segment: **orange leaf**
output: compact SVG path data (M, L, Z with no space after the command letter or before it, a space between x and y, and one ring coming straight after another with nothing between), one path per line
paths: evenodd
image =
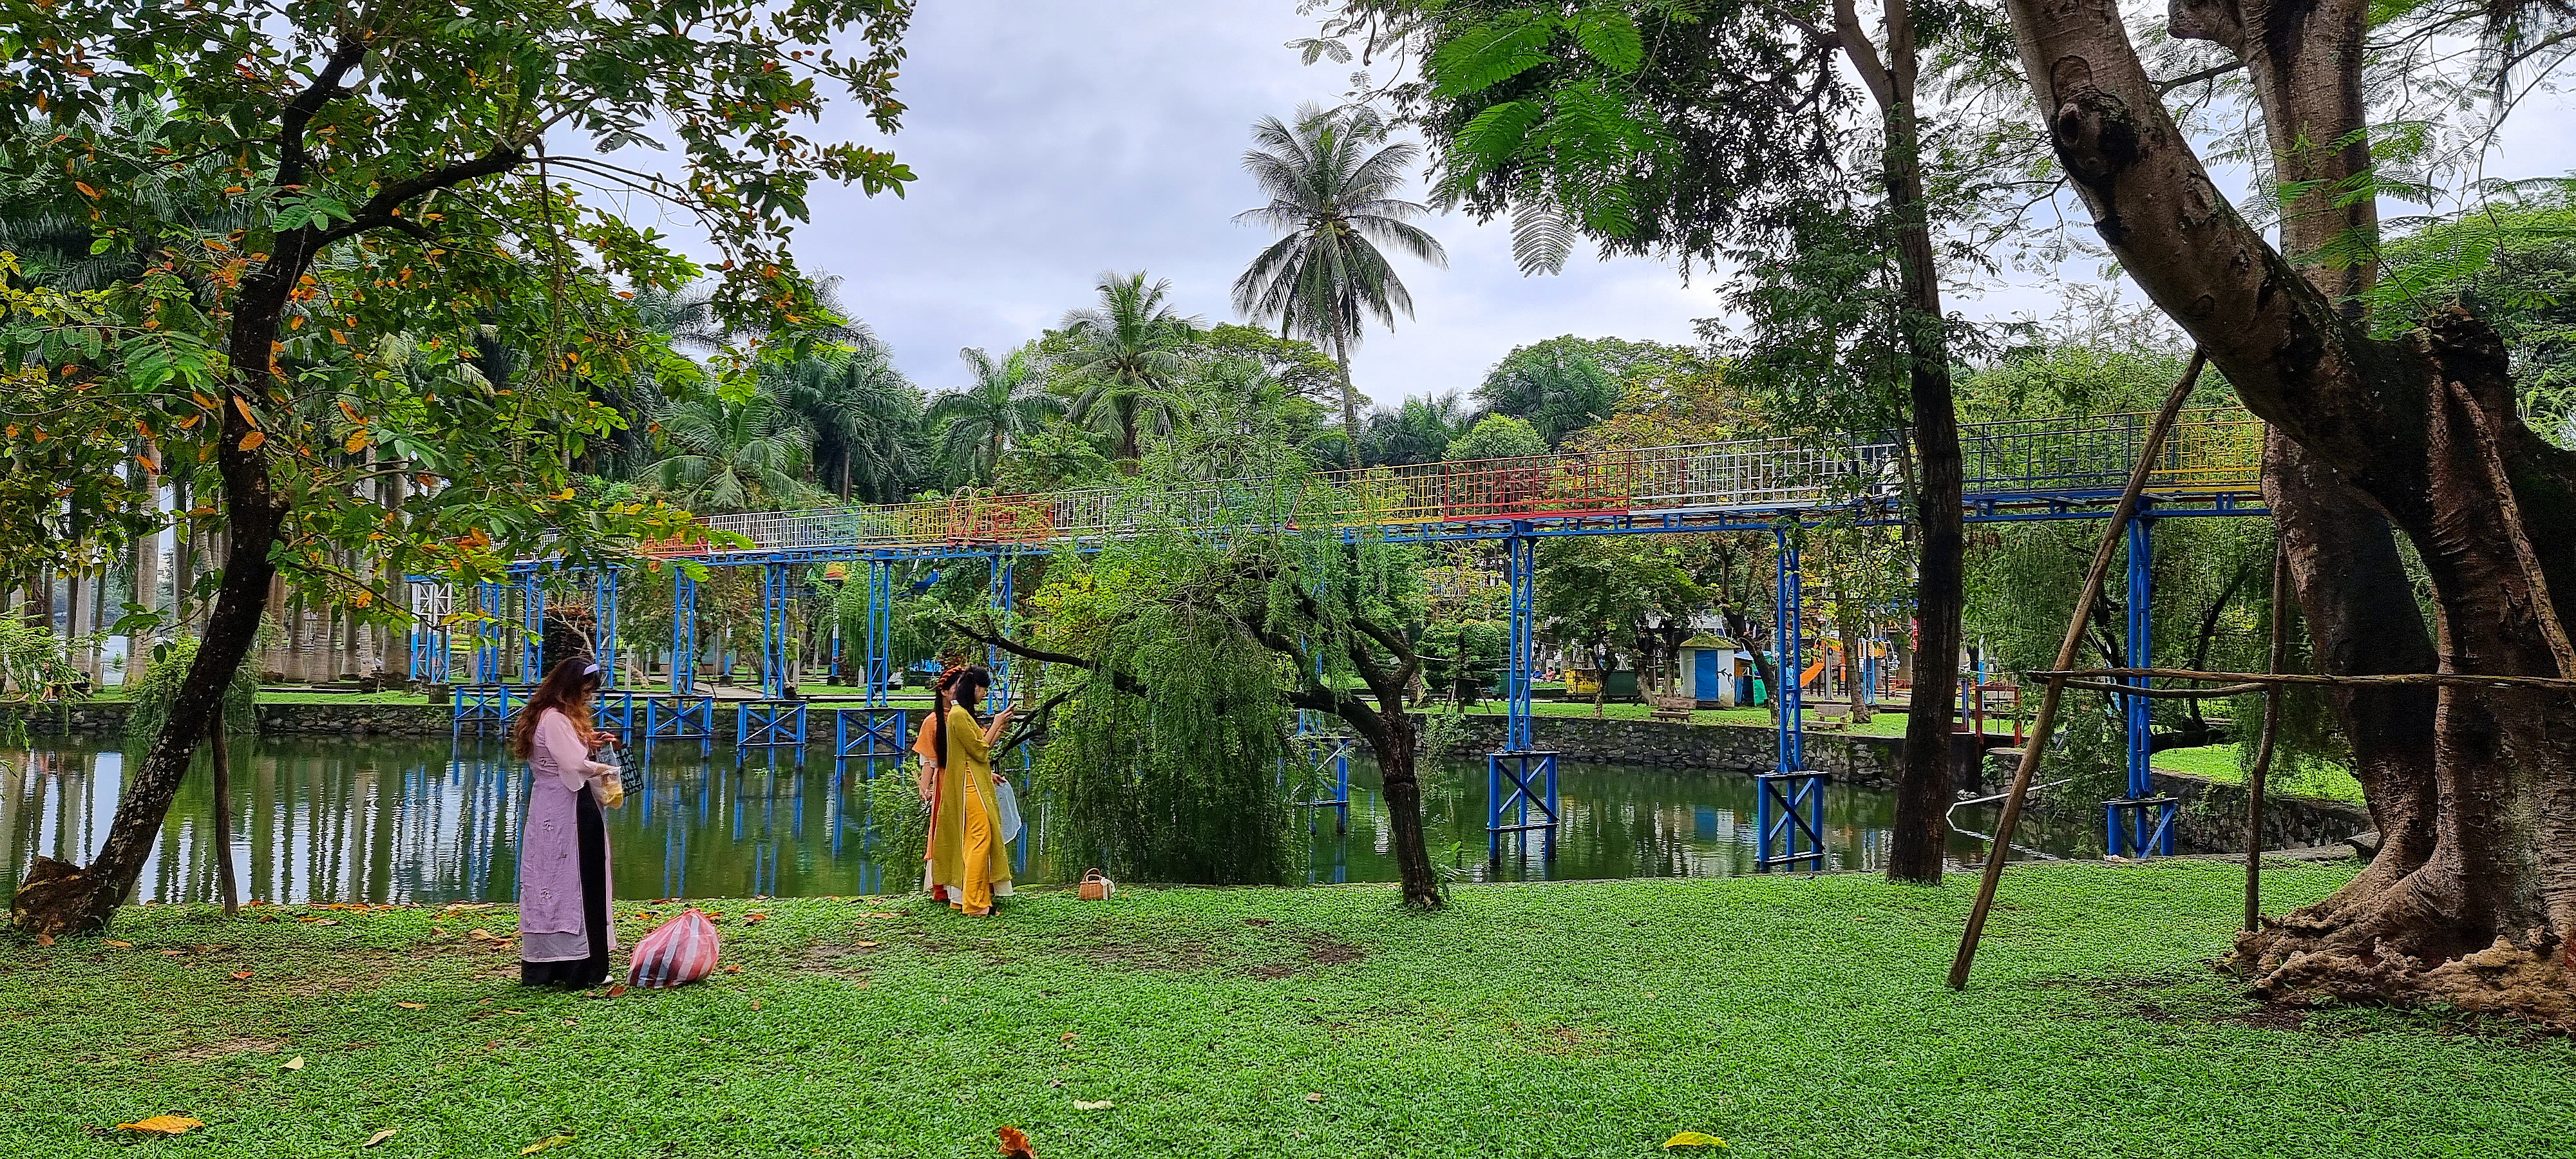
M148 473L159 474L158 464L151 456L139 453L136 457Z
M248 407L245 401L240 396L234 396L231 400L238 412L247 424L255 429L261 426L256 416Z
M1036 1159L1033 1145L1027 1136L1017 1128L1006 1126L996 1129L1001 1154L1008 1159Z
M39 947L49 947L53 945L56 940L49 934L39 933L36 940Z
M83 182L75 181L75 186L85 197L96 200L99 196L97 191Z
M352 433L344 443L344 450L348 453L354 454L360 452L369 445L370 439L367 431L361 430Z
M253 972L245 970L233 973L231 976L235 981L246 980L253 977Z
M191 415L180 421L179 425L182 430L192 430L202 421L203 415Z
M337 406L351 422L356 423L363 421L360 416L346 400L338 400Z
M180 1135L205 1125L201 1120L176 1115L159 1115L133 1122L116 1124L119 1129L163 1135Z
M239 449L246 452L255 450L265 442L265 433L255 430L245 435L240 441Z

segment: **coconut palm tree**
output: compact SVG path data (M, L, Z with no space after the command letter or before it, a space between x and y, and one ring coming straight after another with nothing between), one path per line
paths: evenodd
M652 465L645 477L670 495L674 503L703 515L808 505L818 497L804 479L810 456L807 433L775 396L763 389L744 404L734 404L712 395L698 395L660 406L655 419L674 452Z
M892 363L887 347L863 332L861 341L847 349L815 354L764 371L774 396L811 439L814 474L818 485L846 502L855 493L873 501L898 497L917 466L909 434L923 414L920 394Z
M1101 305L1069 312L1061 325L1073 347L1061 364L1067 381L1078 390L1066 413L1073 421L1105 427L1119 438L1118 459L1130 467L1141 457L1140 429L1149 423L1165 431L1169 426L1168 392L1184 367L1187 351L1196 339L1198 320L1178 315L1170 305L1170 281L1146 282L1146 273L1124 275L1104 271L1097 286Z
M931 402L928 422L939 434L942 458L962 466L978 479L990 479L1003 454L1015 442L1036 431L1051 415L1062 412L1063 401L1044 392L1040 363L1025 345L998 360L981 348L961 348L960 355L974 378L965 389L943 393Z
M1327 111L1305 104L1292 125L1267 116L1253 126L1256 145L1242 160L1271 203L1236 216L1236 222L1268 225L1286 234L1259 254L1233 285L1233 306L1241 315L1321 344L1338 365L1348 462L1356 467L1360 425L1358 397L1350 381L1349 358L1370 318L1392 329L1396 312L1412 317L1411 297L1379 246L1396 249L1438 267L1446 267L1445 251L1434 237L1408 221L1428 213L1426 205L1393 197L1420 151L1410 143L1385 144L1387 127L1369 109Z

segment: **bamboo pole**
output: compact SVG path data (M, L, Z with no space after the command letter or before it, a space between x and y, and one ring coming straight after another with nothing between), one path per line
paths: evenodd
M2137 677L2197 681L2223 681L2262 685L2285 684L2350 687L2391 687L2413 685L2576 691L2576 679L2450 672L2372 675L2323 675L2308 673L2248 673L2153 667L2121 668L2041 670L2028 674L2039 679L2132 678ZM2150 689L2144 694L2155 695L2172 690Z
M2249 804L2249 832L2247 846L2244 929L2249 932L2259 928L2261 911L2260 863L2264 844L2263 829L2266 788L2281 714L2282 684L2266 684L2263 717L2256 755L2248 775ZM2276 540L2270 625L2269 667L2276 673L2285 666L2287 656L2286 609L2289 593L2286 541Z
M1982 880L1947 981L1952 990L1963 989L2009 852L2022 807L2051 734L2063 691L2091 609L2103 586L2127 525L2135 517L2147 479L2153 471L2164 442L2206 364L2206 352L2196 349L2188 366L2153 422L2112 518L2105 529L2077 600L2054 668L2062 671L2048 677L2030 736L2026 742L1996 828Z

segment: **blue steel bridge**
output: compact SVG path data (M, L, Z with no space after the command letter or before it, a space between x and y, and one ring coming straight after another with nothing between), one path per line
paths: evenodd
M1791 528L1835 518L1902 523L1903 451L1893 440L1766 439L1321 473L1295 485L1248 478L1151 493L1105 488L708 517L709 538L651 546L645 555L761 570L764 617L759 666L763 696L736 705L734 739L739 748L800 747L823 740L787 681L797 566L865 564L869 597L862 706L827 709L835 758L874 767L905 752L905 711L889 704L896 567L917 560L975 560L987 563L991 604L1008 622L1016 557L1096 544L1152 528L1208 530L1279 518L1320 522L1347 536L1414 542L1477 540L1500 542L1511 595L1504 747L1489 756L1489 829L1497 848L1506 835L1536 833L1551 841L1558 817L1555 755L1534 745L1529 714L1535 665L1532 576L1536 542L1547 537L1705 532L1768 532L1779 543L1775 624L1802 624L1799 548ZM1964 518L1974 523L2107 517L2136 464L2153 415L2123 413L1963 424ZM446 681L456 625L471 634L470 681L454 688L456 727L478 729L507 720L535 679L547 591L589 588L599 656L615 658L618 589L641 573L635 566L566 576L545 560L529 560L475 593L481 616L459 616L445 588L415 585L414 678ZM2140 517L2129 529L2128 665L2151 666L2148 590L2153 527L2159 519L2264 515L2258 488L2263 423L2240 410L2185 411L2150 470ZM713 743L713 697L697 687L696 583L673 567L673 635L668 688L612 689L601 709L607 726L644 740ZM1760 777L1758 866L1822 866L1823 774L1804 767L1799 680L1782 681L1775 770ZM2155 795L2148 773L2147 697L2123 697L2129 726L2128 797L2105 804L2106 847L2114 854L2170 853L2176 803ZM1314 746L1339 791L1309 804L1348 811L1347 739ZM1803 671L1801 632L1780 632L1780 671ZM993 652L997 698L1010 696L1008 654Z

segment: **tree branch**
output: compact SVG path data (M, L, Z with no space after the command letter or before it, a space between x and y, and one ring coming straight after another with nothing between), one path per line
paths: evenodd
M2160 96L2179 88L2223 76L2246 67L2242 60L2233 60L2157 83L2157 91Z
M1075 655L1036 648L1013 641L1001 634L965 620L944 617L940 623L950 631L1024 659L1059 664L1094 672L1105 671L1097 661ZM1105 670L1117 691L1142 697L1147 691L1146 685L1131 674L1114 668Z

